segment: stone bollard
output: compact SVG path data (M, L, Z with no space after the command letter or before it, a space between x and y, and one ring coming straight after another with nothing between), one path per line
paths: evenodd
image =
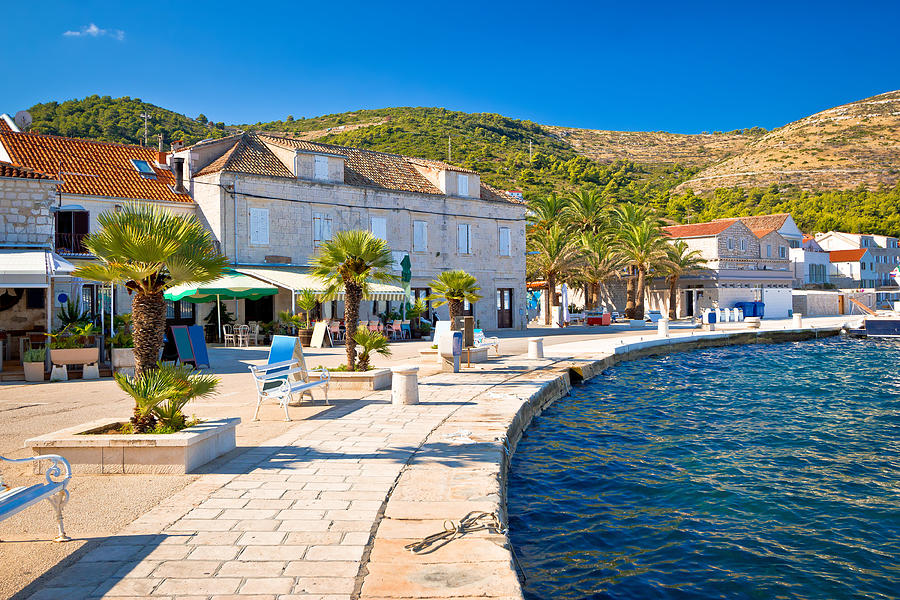
M658 336L666 338L669 336L669 318L662 317L657 321L658 329Z
M543 346L543 338L541 337L528 338L528 359L541 359L544 357Z
M392 387L391 396L392 404L397 405L413 405L419 403L417 377L418 367L412 366L392 367Z
M800 329L803 327L802 320L802 314L800 313L794 313L793 316L793 321L792 325L794 329Z

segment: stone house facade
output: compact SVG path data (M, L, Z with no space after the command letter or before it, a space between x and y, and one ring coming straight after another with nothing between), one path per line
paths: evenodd
M386 240L395 255L395 274L400 275L399 262L408 254L412 265L411 287L419 298L429 293L431 281L442 271L464 269L477 278L483 299L466 308L483 328L525 327L525 205L481 182L477 173L445 163L261 134L241 134L227 139L203 143L175 152L174 157L184 158L188 182L199 214L237 268L268 267L290 273L302 273L308 270L309 260L321 243L340 230L365 229ZM290 309L294 290L276 276L271 282L284 288L273 300L272 312ZM364 302L360 318L374 318L389 307L386 301ZM321 308L322 317L342 317L342 303L325 303ZM253 310L248 302L240 301L236 308L242 315ZM439 318L447 319L447 308L436 309ZM400 307L396 299L390 308Z
M897 287L889 274L900 264L900 245L897 238L888 236L859 234L831 231L824 233L820 233L815 236L815 241L826 251L860 250L865 248L867 258L859 273L852 274L849 281L845 281L849 273L846 269L842 271L835 266L831 272L841 277L840 281L835 283L846 286L877 289L886 287L885 292L894 291Z
M678 317L699 316L705 308L732 308L736 302L761 301L766 302L766 317L784 318L792 308L791 293L793 278L789 254L790 244L776 229L752 229L741 219L725 219L712 222L664 227L664 234L672 240L683 240L691 250L698 250L707 262L707 267L702 271L685 275L679 282L677 313ZM663 281L655 281L650 294L650 307L663 311L668 311L668 291Z

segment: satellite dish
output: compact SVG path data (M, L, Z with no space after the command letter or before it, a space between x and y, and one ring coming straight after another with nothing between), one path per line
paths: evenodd
M14 121L20 130L24 131L32 124L33 120L31 115L28 111L22 110L17 112L14 118Z

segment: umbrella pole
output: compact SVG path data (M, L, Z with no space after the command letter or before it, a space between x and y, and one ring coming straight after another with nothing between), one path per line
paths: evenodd
M217 302L217 316L218 326L217 330L218 332L217 337L220 344L222 341L221 334L222 336L221 312L220 295L216 294Z

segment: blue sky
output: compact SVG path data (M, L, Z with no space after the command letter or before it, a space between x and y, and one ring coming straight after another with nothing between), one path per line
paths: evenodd
M661 130L687 133L755 126L774 127L832 106L900 88L900 3L896 2L616 2L465 2L392 4L376 2L183 2L19 2L5 8L4 77L0 82L0 112L13 112L40 102L83 97L90 94L136 97L192 116L202 113L214 121L244 123L389 106L439 106L470 112L493 112L543 123L602 129Z

